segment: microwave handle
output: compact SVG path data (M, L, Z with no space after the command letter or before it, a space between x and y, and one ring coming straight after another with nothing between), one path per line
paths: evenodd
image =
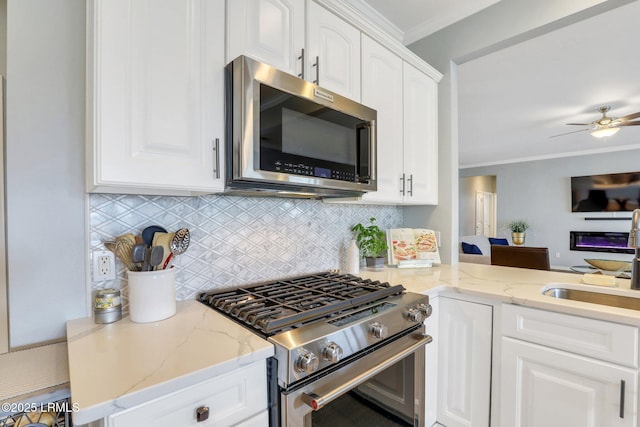
M364 156L362 155L363 133L370 134L371 130L371 127L369 123L362 123L357 126L356 151L356 160L357 182L368 182L371 178L371 149L370 144L367 148L367 151ZM366 161L369 166L365 172L363 165L363 157L365 157ZM372 138L368 134L364 142L369 145Z

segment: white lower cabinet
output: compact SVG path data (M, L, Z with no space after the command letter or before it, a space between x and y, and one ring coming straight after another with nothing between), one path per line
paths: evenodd
M223 427L224 426L263 427L268 425L267 404L266 363L262 361L230 372L116 414L109 416L105 423L107 427L121 427L144 426L164 427L209 426ZM208 408L209 418L199 423L196 416L198 410L204 410Z
M618 426L636 426L637 371L608 363L549 348L509 338L502 338L502 352L501 425L512 427L561 427L576 426L595 427Z
M638 390L638 333L635 327L597 320L504 304L502 314L500 409L500 425L506 427L556 427L579 426L590 427L637 426Z
M448 427L480 427L489 425L491 380L492 328L493 306L450 298L440 297L438 305L439 312L438 325L438 345L437 374L438 378L437 407L437 421Z

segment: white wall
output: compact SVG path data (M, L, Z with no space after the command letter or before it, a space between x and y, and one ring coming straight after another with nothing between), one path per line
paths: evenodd
M10 344L12 348L65 337L65 320L86 316L85 248L84 143L85 0L9 0L7 6L6 132L7 239L10 328Z
M441 256L444 263L457 262L458 220L458 189L457 168L458 162L457 113L457 65L500 49L567 25L621 5L629 3L634 0L540 0L532 4L531 0L511 0L500 2L486 9L409 46L411 50L445 75L439 85L439 203L437 207L419 207L405 208L405 222L407 226L427 226L442 232Z
M584 217L611 217L612 213L571 213L570 176L636 171L640 169L640 149L628 151L508 164L475 168L461 169L460 176L495 175L498 198L498 235L509 235L505 225L512 220L522 219L528 222L531 228L527 232L527 245L549 247L551 265L561 266L585 265L583 258L631 259L633 255L577 251L569 251L569 231L619 231L628 232L630 228L630 221L613 220L585 220ZM619 217L631 217L630 213L615 213Z

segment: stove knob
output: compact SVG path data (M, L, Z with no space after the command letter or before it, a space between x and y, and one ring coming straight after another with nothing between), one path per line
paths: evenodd
M374 338L381 339L386 339L388 336L388 330L387 326L383 324L378 322L375 322L370 325L370 331Z
M422 322L424 318L423 316L423 312L418 308L408 308L405 313L405 316L408 321L419 323L417 322Z
M420 310L425 318L431 316L432 312L432 306L429 304L421 303L417 305L418 310Z
M310 352L299 355L295 363L295 367L296 371L309 374L312 373L318 369L319 361L318 357L314 354Z
M323 348L322 353L324 360L334 363L338 362L342 358L343 352L342 348L334 342L329 342L327 346Z

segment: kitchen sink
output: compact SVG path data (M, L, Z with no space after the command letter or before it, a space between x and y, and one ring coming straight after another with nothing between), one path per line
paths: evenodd
M612 289L610 293L598 292L581 289L577 289L552 285L543 288L542 293L545 295L556 298L578 301L627 309L640 310L640 291L626 291L627 293L632 292L638 292L637 296L633 295L624 295L622 290Z

